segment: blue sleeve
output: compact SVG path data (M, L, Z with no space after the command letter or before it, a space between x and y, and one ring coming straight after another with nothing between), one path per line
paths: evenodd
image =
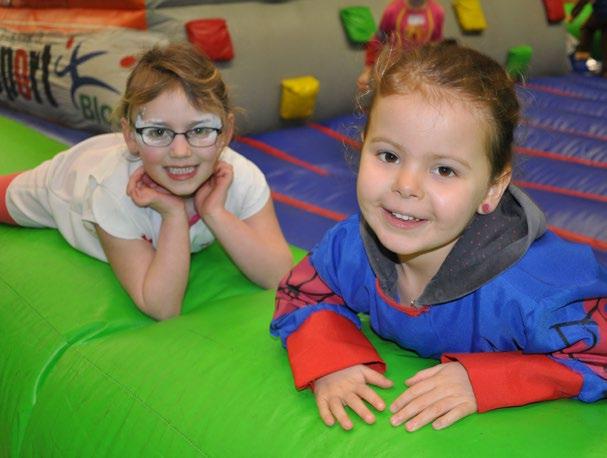
M528 320L526 330L528 338L525 353L542 353L548 355L555 361L569 368L583 378L583 384L577 398L586 402L592 402L607 396L607 269L597 262L589 249L571 244L564 244L558 247L562 254L558 257L559 263L547 263L546 258L537 260L548 266L551 284L547 285L543 297L533 309L528 311Z
M361 325L356 313L366 310L353 308L350 302L357 280L360 276L360 252L352 257L353 249L345 250L346 246L351 248L359 236L359 217L352 217L331 229L309 255L305 258L283 278L277 290L274 316L270 326L271 334L280 338L285 346L286 339L300 328L303 323L313 314L322 311L331 311L351 321L359 329ZM352 301L360 305L365 301Z
M583 385L577 397L579 399L586 402L594 402L607 396L607 297L592 298L570 304L567 306L582 311L577 317L560 321L551 325L551 329L560 341L562 349L552 353L551 357L556 361L568 367L583 377Z

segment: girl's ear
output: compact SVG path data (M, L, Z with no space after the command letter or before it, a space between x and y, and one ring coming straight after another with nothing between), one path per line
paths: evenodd
M497 207L504 193L510 184L512 173L512 169L509 165L504 171L490 186L485 197L477 209L478 214L487 214L493 212Z
M122 133L125 142L129 150L130 154L134 155L134 156L138 155L138 144L135 138L135 133L132 126L127 119L123 117L120 121Z
M232 113L228 113L224 125L222 129L222 133L220 142L220 149L222 149L228 145L231 141L233 137L234 133L235 119L235 115Z

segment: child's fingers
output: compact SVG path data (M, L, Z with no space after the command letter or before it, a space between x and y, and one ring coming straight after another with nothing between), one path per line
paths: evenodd
M334 426L335 420L330 410L328 401L324 398L318 397L317 395L316 399L317 405L319 412L319 414L323 422L328 426Z
M134 171L129 178L129 180L127 184L127 195L130 195L129 196L133 193L140 182L141 178L144 173L143 167L141 166Z
M382 412L385 408L385 403L381 397L371 388L367 385L363 385L358 389L356 394L361 398L373 406L377 410Z
M348 430L352 429L353 425L345 410L343 403L341 399L337 397L332 397L329 401L329 407L332 414L340 425L344 430Z
M404 408L415 400L429 392L435 388L435 384L430 381L426 381L426 383L418 383L407 389L391 404L390 409L391 413L395 413Z
M225 188L227 189L231 183L233 179L233 168L230 164L220 161L221 162L216 169L214 176L216 180L216 187L221 189Z
M454 397L448 397L432 401L432 399L420 399L420 403L416 407L417 413L412 415L407 416L412 419L407 421L405 426L407 430L412 432L444 415L457 405L456 401Z
M408 431L414 431L431 422L434 429L444 429L460 419L477 411L475 405L457 396L450 396L437 400L425 408L416 416L406 423L406 427Z
M346 404L364 421L368 424L371 424L375 422L375 417L360 397L353 393L348 395L346 399Z
M443 366L439 364L432 367L422 370L418 372L413 376L405 380L405 384L408 386L411 386L423 380L425 380L433 376L441 370Z
M391 418L391 422L393 426L398 426L411 419L437 400L436 393L431 392L429 393L425 393L410 399L407 399L402 395L392 405L390 410L395 414ZM406 399L406 400L404 402L400 401L400 398Z
M451 425L462 418L471 414L477 410L466 405L466 403L461 403L456 406L434 421L432 425L434 429L442 429L447 427Z
M382 374L366 366L363 366L365 381L369 383L373 384L382 388L388 388L392 386L393 382Z

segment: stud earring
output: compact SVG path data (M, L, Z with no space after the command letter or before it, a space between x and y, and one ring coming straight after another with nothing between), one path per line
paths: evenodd
M491 209L490 205L486 203L484 204L483 204L481 208L482 214L485 214L490 213Z

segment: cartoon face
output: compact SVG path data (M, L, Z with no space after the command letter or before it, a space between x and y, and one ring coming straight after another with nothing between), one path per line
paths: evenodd
M176 195L185 197L193 195L200 185L212 175L221 152L232 134L232 118L228 117L228 126L223 126L220 118L216 114L200 111L191 104L181 87L177 87L162 93L150 102L138 108L134 128L123 121L123 134L131 153L140 156L146 174L159 185Z
M357 195L362 214L384 246L398 255L402 261L424 260L437 270L475 213L492 211L496 207L509 179L490 186L490 165L486 151L488 123L465 102L453 99L429 101L417 92L406 95L391 95L378 98L374 105L361 154L360 168L357 183Z

